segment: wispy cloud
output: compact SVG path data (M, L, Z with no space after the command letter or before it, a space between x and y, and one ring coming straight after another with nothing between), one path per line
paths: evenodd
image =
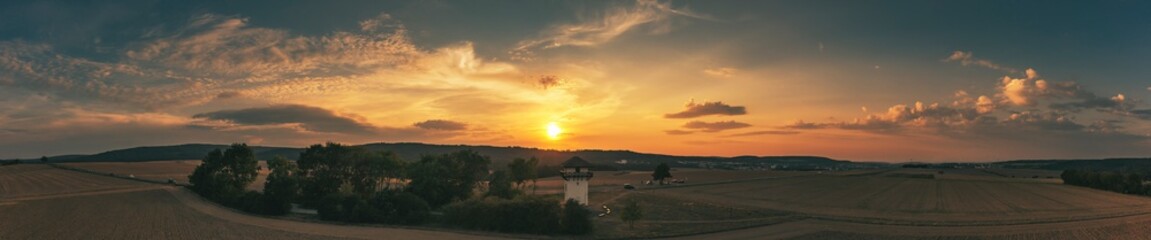
M971 66L971 65L984 67L989 69L1005 71L1011 73L1015 73L1019 71L1012 68L1002 66L993 62L988 60L975 58L971 51L966 52L962 51L955 51L947 58L943 59L943 61L950 62L958 62L964 66Z
M727 137L744 137L748 136L769 135L793 135L801 133L798 131L773 130L764 130L762 131L757 131L741 133L735 134L727 135Z
M692 121L683 125L682 127L688 129L698 130L704 132L717 132L727 130L749 127L752 125L740 122L732 121L706 122L702 121Z
M712 20L709 16L697 13L685 8L675 8L668 2L653 0L638 0L628 6L620 6L611 8L599 15L586 18L579 22L575 23L555 25L546 30L538 37L522 41L512 50L513 54L529 53L537 49L544 49L568 46L594 46L606 43L628 32L635 31L646 31L653 34L665 33L671 31L672 19L677 18L704 19Z
M728 78L734 76L736 69L728 67L719 67L715 68L709 68L702 71L706 74L717 77Z

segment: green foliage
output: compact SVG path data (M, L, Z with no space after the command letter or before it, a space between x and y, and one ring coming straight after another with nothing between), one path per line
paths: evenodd
M48 162L48 158L46 156L42 156L40 159L41 162Z
M268 161L268 166L271 171L268 176L264 187L262 201L266 209L261 213L273 215L280 215L288 213L291 209L291 204L299 194L299 180L297 176L298 169L295 163L281 157L277 157Z
M487 192L484 196L492 196L501 198L506 199L510 199L519 193L518 190L512 188L512 184L506 171L500 170L501 171L496 171L491 175L491 179L489 182L489 187Z
M300 200L305 206L314 206L325 197L332 194L344 192L350 192L366 198L379 190L392 188L389 179L402 178L404 165L396 155L390 152L379 152L373 153L358 147L352 147L330 142L324 145L317 144L311 146L301 153L298 162L301 193Z
M522 158L517 158L507 165L511 181L515 183L518 189L523 189L527 181L533 181L533 187L538 175L537 167L539 160L534 157L529 160L526 160Z
M593 224L591 219L592 215L592 212L586 209L578 202L573 199L569 199L564 203L561 223L562 229L561 233L573 235L583 235L592 232L593 228Z
M620 215L621 220L629 224L629 228L634 228L634 223L639 220L643 218L643 211L637 200L631 199L625 202L625 205L622 210L621 208Z
M656 168L652 175L654 181L659 181L661 185L664 184L664 180L671 177L670 168L666 163L660 163Z
M222 152L218 149L209 153L189 177L192 189L203 196L221 203L236 203L238 198L243 197L246 186L250 184L258 174L259 167L251 149L245 144L233 144L227 150Z
M443 206L453 201L464 200L470 198L474 189L487 174L490 159L470 150L465 150L438 156L425 156L418 162L412 165L408 172L408 176L411 180L406 189L408 191L427 201L433 207Z
M317 209L320 218L324 220L360 223L378 223L416 225L424 223L430 217L430 208L426 202L412 194L403 192L387 190L379 192L368 198L354 194L333 194L326 197L321 200Z
M538 196L526 195L511 199L490 198L480 199L474 199L458 202L445 206L444 211L445 223L454 226L469 229L492 231L537 234L551 234L560 229L560 206L553 200Z
M1081 170L1072 169L1066 170L1060 175L1065 184L1088 187L1097 189L1129 194L1151 195L1151 189L1143 184L1144 177L1136 173L1131 173L1125 174L1117 172L1103 171Z

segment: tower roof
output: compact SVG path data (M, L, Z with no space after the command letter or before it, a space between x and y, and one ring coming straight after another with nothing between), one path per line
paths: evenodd
M562 163L561 165L566 168L583 167L590 167L593 165L592 164L581 158L577 156L573 156L572 158Z

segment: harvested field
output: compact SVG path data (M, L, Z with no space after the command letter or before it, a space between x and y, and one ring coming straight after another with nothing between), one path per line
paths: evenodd
M257 228L242 224L237 224L209 216L186 207L164 190L153 190L140 192L120 193L29 201L23 201L13 205L0 206L0 230L0 239L197 239L339 239L334 238Z
M761 180L703 187L683 187L657 191L661 194L691 199L711 201L734 205L789 211L827 219L889 224L924 225L980 225L1072 220L1119 216L1151 211L1151 198L1125 195L1065 185L1033 182L1009 182L897 177L889 177L890 174L922 174L915 171L858 177L821 175Z
M688 169L678 169L671 172L674 178L687 180L685 185L701 184L751 179L809 175L818 174L813 172L778 171L742 171L720 170ZM661 187L657 185L648 186L641 183L647 180L651 180L650 171L596 171L590 183L592 187L591 191L601 191L622 188L623 184L631 184L638 188L644 188ZM545 194L562 193L563 187L563 178L557 177L542 178L537 181L537 194ZM677 186L682 184L673 184L670 186Z
M29 164L0 167L0 180L7 194L0 201L0 239L500 239L497 237L428 230L390 228L374 226L357 226L311 223L247 215L206 201L188 190L174 186L148 183Z
M24 164L0 167L0 200L16 198L25 198L58 194L74 193L136 188L154 186L150 184L135 181L56 169L50 166L37 164Z
M83 163L63 163L62 165L99 172L108 173L112 173L120 175L132 175L138 178L160 181L165 181L172 179L182 183L188 182L188 177L201 162L201 160L181 160L177 161L126 162L105 162ZM265 162L260 160L259 164L261 169L256 179L247 189L252 190L261 191L268 175L269 171Z

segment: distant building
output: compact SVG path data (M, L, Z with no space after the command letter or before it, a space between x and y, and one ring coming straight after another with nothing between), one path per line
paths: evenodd
M568 199L574 199L582 205L588 205L588 192L589 180L593 177L593 173L589 170L592 164L576 156L562 163L563 170L561 171L561 175L565 182L564 188L565 194L565 201Z

